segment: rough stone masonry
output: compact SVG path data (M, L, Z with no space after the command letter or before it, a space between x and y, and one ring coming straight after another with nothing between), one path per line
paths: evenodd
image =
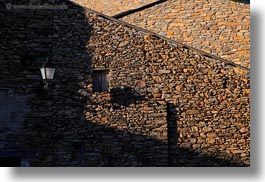
M141 27L186 44L196 48L232 61L243 66L250 67L250 5L249 1L243 0L168 0L165 2L129 15L122 18L122 21ZM102 0L97 3L90 3L92 0L73 0L76 2L84 6L106 14L110 16L146 5L154 1L144 1L145 5L138 0L132 1L131 0L123 1L123 4L119 4L118 1L110 1Z
M0 160L10 157L26 161L32 166L250 166L250 86L249 71L205 56L180 44L173 44L151 32L136 28L122 22L84 8L67 1L67 9L45 9L39 10L1 9L0 52L1 71L0 87L6 94L13 93L9 97L23 98L28 109L15 121L23 124L20 130L11 132L7 130L2 131L0 142ZM39 68L48 56L56 69L55 78L50 82L48 90L43 89ZM106 90L98 91L94 88L98 82L94 75L100 75L108 84ZM17 109L11 111L16 115Z

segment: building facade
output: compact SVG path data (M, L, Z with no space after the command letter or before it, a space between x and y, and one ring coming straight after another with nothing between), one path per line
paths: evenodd
M1 165L22 166L250 166L250 86L249 69L197 51L177 42L169 41L161 36L85 8L71 2L50 4L54 9L38 9L24 10L15 5L23 4L23 0L12 4L11 8L3 7L1 13L1 40L0 47L1 75L0 84L1 116L0 157ZM49 82L48 89L44 89L39 69L48 58L56 69L54 79Z

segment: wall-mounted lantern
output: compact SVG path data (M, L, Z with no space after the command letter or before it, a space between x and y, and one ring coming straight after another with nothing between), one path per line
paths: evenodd
M44 85L45 83L44 88L47 89L48 87L48 81L53 79L55 71L55 69L49 62L49 61L43 65L40 69L42 77L44 81Z

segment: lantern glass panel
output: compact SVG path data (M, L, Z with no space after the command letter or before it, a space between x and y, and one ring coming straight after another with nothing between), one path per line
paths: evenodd
M42 78L45 79L49 80L53 79L55 71L55 68L41 68L41 70ZM46 71L46 75L45 73Z

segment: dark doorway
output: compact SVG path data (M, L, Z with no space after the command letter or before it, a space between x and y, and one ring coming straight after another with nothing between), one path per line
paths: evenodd
M73 144L73 152L72 161L82 165L84 165L85 161L85 156L86 150L85 152L85 147L84 143L80 142L76 142L74 143Z

